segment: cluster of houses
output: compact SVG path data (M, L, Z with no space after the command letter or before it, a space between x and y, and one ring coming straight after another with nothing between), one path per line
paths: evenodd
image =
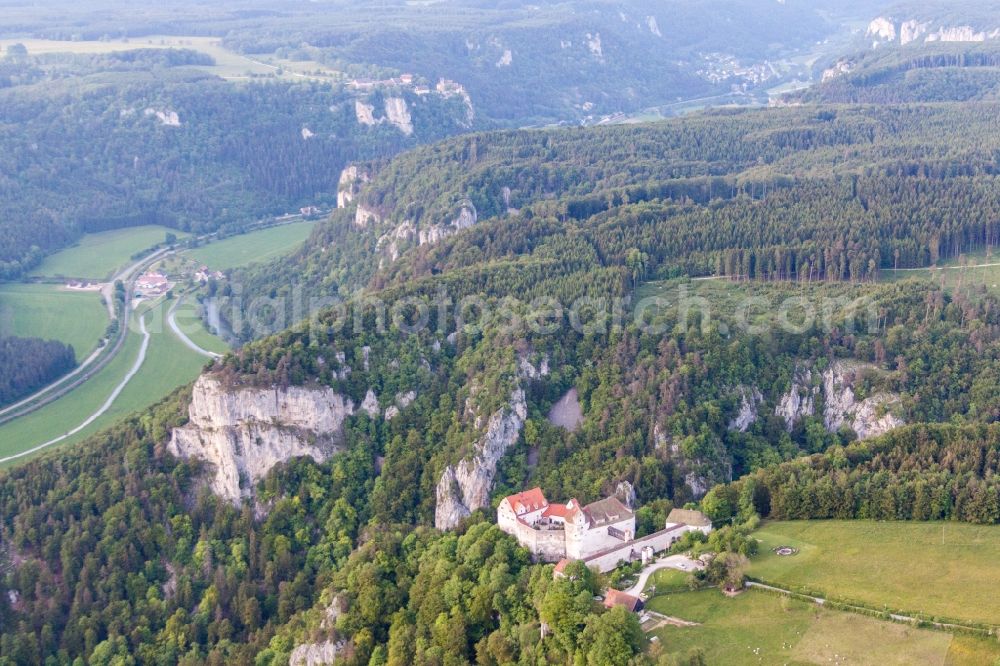
M382 87L412 87L415 94L423 96L431 93L431 89L428 85L418 84L415 76L410 73L404 73L399 76L380 80L362 78L351 80L347 85L355 90L368 91ZM456 95L466 97L467 93L463 85L453 80L441 78L433 88L437 93L445 97Z
M195 281L201 284L206 284L210 279L219 280L224 279L225 275L220 271L211 271L207 266L201 265L194 275Z
M147 272L139 277L136 282L135 289L135 294L137 298L153 298L164 295L172 286L167 277L161 273L153 272Z

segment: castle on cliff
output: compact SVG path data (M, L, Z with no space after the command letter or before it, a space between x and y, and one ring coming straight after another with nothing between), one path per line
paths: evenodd
M608 571L618 566L619 562L650 558L653 554L667 549L684 533L695 529L706 533L711 531L711 522L700 512L675 510L671 513L664 530L635 540L635 514L614 495L583 506L574 498L563 504L549 503L539 487L503 498L498 507L497 514L498 526L505 532L513 536L539 560L553 562L564 560L580 560L602 571Z

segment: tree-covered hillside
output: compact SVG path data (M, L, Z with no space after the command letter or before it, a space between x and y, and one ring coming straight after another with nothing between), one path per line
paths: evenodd
M246 225L264 217L335 203L339 172L348 161L389 156L406 147L463 130L467 112L461 100L401 91L413 127L409 136L392 125L364 126L356 118L357 94L321 82L232 83L190 68L205 57L193 52L149 49L95 57L29 58L8 55L4 61L9 87L0 87L0 278L13 278L45 254L68 244L82 233L138 224L158 223L196 232Z
M640 647L630 640L614 644L614 657L601 656L610 636L632 636L628 617L592 612L589 578L559 583L488 524L500 496L536 484L549 496L592 501L630 483L647 530L662 522L664 510L708 495L704 506L718 518L805 515L794 497L819 495L823 464L844 469L836 482L861 498L877 483L900 516L996 522L996 489L989 479L991 424L1000 416L1000 304L985 284L945 290L927 282L872 283L880 274L993 244L995 195L991 106L852 108L838 107L709 114L655 126L481 134L410 152L383 166L274 284L298 271L318 295L342 289L347 302L277 335L251 342L213 365L210 374L221 391L300 390L365 405L345 417L336 454L322 464L303 457L277 466L256 483L244 476L245 500L237 507L212 493L210 463L174 458L167 443L174 428L187 423L188 390L74 451L57 451L0 476L0 540L7 564L0 654L17 663L130 655L140 663L282 663L297 649L337 650L346 663L479 662L532 663L543 658L624 664ZM379 238L409 218L418 230L449 222L455 197L480 211L480 221L424 244L400 245L396 260L379 250ZM455 496L447 474L463 459L489 480L483 504ZM570 429L553 424L549 410L574 388L582 419ZM834 516L885 516L887 500L830 504ZM753 270L708 281L681 276L726 273L736 257L751 256ZM498 431L512 436L491 466L483 444ZM466 501L469 515L453 524L440 507ZM355 207L366 206L379 217L357 227ZM910 501L911 492L938 498L933 510ZM981 450L982 466L950 453ZM458 535L434 532L445 519ZM554 630L540 641L542 620Z
M575 261L621 272L637 256L645 257L636 278L715 275L766 280L871 282L884 270L922 266L997 244L998 194L996 105L792 108L758 112L715 112L653 125L476 134L412 151L381 167L353 204L320 226L303 249L286 261L234 274L232 282L241 288L239 301L227 301L223 314L244 324L237 334L245 340L292 324L292 304L315 296L349 296L365 286L380 288L446 274L483 276L517 266L535 272L561 270L543 260ZM465 209L479 221L464 233L452 234ZM255 296L279 299L264 312ZM359 228L358 217L373 221ZM427 243L435 232L442 240Z

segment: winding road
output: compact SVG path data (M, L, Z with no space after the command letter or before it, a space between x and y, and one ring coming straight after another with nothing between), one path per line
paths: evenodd
M129 371L107 399L101 406L78 426L60 436L32 448L10 456L0 458L0 464L4 464L35 453L60 442L78 433L90 425L108 411L129 382L140 370L146 357L150 341L150 335L146 328L144 317L139 317L139 328L143 338L137 359Z
M684 555L672 555L652 563L643 569L636 583L624 592L629 595L637 597L642 593L651 575L657 571L663 569L673 569L691 573L698 569L704 568L704 564L698 560L694 560Z
M169 327L183 344L193 351L205 357L216 359L221 358L220 354L205 349L199 346L188 337L177 325L175 316L177 307L182 303L183 296L175 300L168 312L167 319Z

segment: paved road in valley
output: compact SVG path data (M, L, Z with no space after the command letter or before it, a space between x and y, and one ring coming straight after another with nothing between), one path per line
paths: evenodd
M214 359L221 358L220 354L205 349L199 346L188 337L177 325L175 316L177 307L181 304L183 296L175 300L169 310L167 318L168 324L177 337L189 348L199 354Z

